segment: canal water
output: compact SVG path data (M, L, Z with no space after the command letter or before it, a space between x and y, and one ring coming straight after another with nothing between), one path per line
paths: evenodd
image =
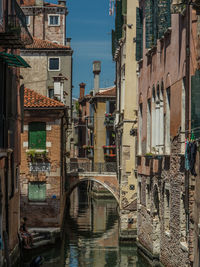
M44 262L42 266L47 267L125 267L150 267L141 256L137 252L137 247L133 244L135 243L123 245L119 243L118 226L119 228L118 207L114 198L100 199L90 198L86 192L84 186L73 191L71 198L71 207L68 215L66 215L65 226L62 236L62 241L57 244L55 248L50 248L46 251L38 254L44 258ZM28 266L26 263L24 266Z

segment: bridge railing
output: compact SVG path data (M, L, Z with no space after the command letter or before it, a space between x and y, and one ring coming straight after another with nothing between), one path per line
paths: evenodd
M117 163L115 162L96 163L89 162L69 162L71 163L67 163L66 167L67 173L77 172L81 173L87 172L104 173L116 173L117 169Z

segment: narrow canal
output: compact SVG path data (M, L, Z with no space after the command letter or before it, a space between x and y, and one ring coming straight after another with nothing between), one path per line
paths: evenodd
M137 252L137 247L133 244L129 244L123 245L119 243L118 226L119 228L118 215L118 207L114 198L100 199L89 197L86 193L86 188L83 184L82 187L75 189L71 196L71 207L65 222L65 228L62 237L62 241L57 244L56 248L51 248L44 252L39 253L44 258L44 262L42 266L47 267L128 267L150 267ZM27 263L22 266L29 266Z

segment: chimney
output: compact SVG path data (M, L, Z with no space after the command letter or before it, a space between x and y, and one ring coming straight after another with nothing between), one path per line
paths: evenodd
M64 80L65 80L67 79L63 76L62 75L62 74L57 75L59 76L53 77L54 83L54 95L57 99L63 103L64 103Z
M79 84L80 88L80 94L79 98L83 98L85 94L85 88L86 84L85 83L81 83Z
M94 61L93 64L94 82L94 94L98 93L99 89L99 75L101 71L101 61Z
M42 0L35 0L35 5L38 6L43 6L44 5L44 1Z
M66 0L58 0L58 4L62 6L66 7Z

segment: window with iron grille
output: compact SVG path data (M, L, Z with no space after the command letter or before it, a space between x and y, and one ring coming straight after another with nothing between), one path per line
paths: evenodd
M58 58L49 58L49 70L59 71L60 69L60 59Z

